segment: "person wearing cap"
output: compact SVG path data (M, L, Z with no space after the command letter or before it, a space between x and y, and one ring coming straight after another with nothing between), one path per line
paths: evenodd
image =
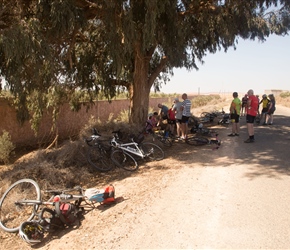
M263 125L266 125L266 115L268 111L270 103L270 101L265 93L264 95L263 93L262 97L262 101L261 99L260 104L262 104L261 119L260 123L261 122L263 122Z
M177 98L175 98L174 101L173 109L175 113L176 125L176 138L180 138L181 134L182 136L181 127L182 111L181 109L182 103L178 101L180 100Z
M273 123L273 115L276 109L276 103L275 98L273 94L269 94L270 103L269 108L266 115L266 124L264 125L272 125Z
M247 127L249 138L243 142L247 143L251 143L255 142L254 133L254 122L257 115L258 110L258 106L259 102L257 97L254 95L254 91L251 89L249 89L247 95L248 93L247 110L246 108L247 113L246 118Z
M239 122L240 116L241 105L242 105L241 101L238 97L238 93L237 92L233 92L233 98L234 98L231 103L230 108L230 117L232 124L232 133L227 136L239 136L240 126Z

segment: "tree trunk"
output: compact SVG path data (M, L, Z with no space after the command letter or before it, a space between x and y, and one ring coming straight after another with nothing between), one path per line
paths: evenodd
M134 80L133 85L131 85L130 94L130 109L131 113L130 118L130 123L133 123L141 127L144 127L147 119L148 113L151 84L148 81L148 73L149 63L148 58L144 58L146 56L138 54L136 57L135 63Z

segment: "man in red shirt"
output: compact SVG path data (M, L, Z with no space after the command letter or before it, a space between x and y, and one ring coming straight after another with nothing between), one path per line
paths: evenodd
M248 94L248 98L246 110L247 113L246 118L247 126L249 137L248 139L243 142L247 143L251 143L255 141L254 136L254 125L255 117L257 116L258 110L259 102L258 98L254 95L254 91L251 89L246 93Z

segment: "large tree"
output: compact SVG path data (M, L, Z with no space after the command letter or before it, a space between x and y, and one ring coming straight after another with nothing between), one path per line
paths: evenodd
M10 89L16 98L22 119L27 118L28 106L37 103L38 113L40 117L43 108L53 101L58 106L65 97L70 98L79 90L89 93L97 93L101 90L109 100L114 97L118 91L128 89L131 113L131 122L142 124L147 117L150 90L154 87L156 91L171 77L174 68L197 69L196 61L201 61L207 53L214 53L218 50L236 46L239 38L264 40L271 34L285 35L290 28L290 0L163 0L9 0L0 0L0 74L5 77ZM48 98L48 96L60 92L57 100Z

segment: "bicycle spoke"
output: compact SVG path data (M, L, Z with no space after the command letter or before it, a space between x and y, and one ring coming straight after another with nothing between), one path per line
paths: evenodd
M146 142L143 143L138 146L142 149L143 153L147 156L145 157L151 159L149 160L154 160L158 161L164 159L164 151L158 146L152 143Z
M108 171L112 169L114 165L110 157L110 152L109 150L107 151L104 149L97 147L90 147L88 153L87 158L89 163L95 168L99 171L104 172Z
M39 206L35 205L16 204L16 201L23 200L34 200L41 201L41 194L40 189L37 183L30 179L23 179L16 182L9 187L2 197L0 201L0 226L4 231L9 232L17 232L21 223L25 221L30 221L34 216L34 212L36 212Z
M124 169L128 171L134 171L138 169L138 164L134 157L127 153L122 151L123 150L116 150L112 152L111 157L113 162L119 167Z

